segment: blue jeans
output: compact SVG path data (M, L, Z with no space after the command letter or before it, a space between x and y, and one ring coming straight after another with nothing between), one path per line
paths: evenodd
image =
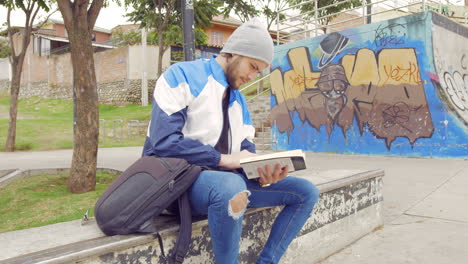
M230 201L238 194L244 192L250 193L248 207L263 207L284 205L285 206L274 222L268 239L257 261L258 264L267 263L278 263L280 259L293 239L294 239L310 216L317 201L319 193L316 187L307 180L291 176L288 176L279 182L268 187L260 187L256 181L246 179L243 175L227 172L206 170L202 172L190 190L190 199L193 215L207 215L209 227L216 263L221 264L238 263L239 245L242 229L243 211L237 212L232 212Z

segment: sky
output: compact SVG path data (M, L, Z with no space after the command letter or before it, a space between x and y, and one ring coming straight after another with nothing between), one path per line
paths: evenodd
M96 26L101 27L107 29L111 29L116 26L122 24L129 24L132 22L128 22L124 16L126 12L125 11L124 7L119 7L115 2L111 2L108 7L102 8L97 19ZM25 17L23 11L14 11L11 16L11 24L14 26L24 26L25 21ZM4 6L0 6L0 28L3 29L7 26L3 26L4 23L6 23L7 10ZM36 23L47 16L45 12L39 14L35 21ZM54 18L61 19L61 16L59 10L50 17Z

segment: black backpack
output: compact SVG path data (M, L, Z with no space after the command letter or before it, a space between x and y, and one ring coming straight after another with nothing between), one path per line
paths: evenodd
M176 263L182 263L190 244L192 228L191 211L187 191L199 175L201 168L187 163L185 160L176 158L162 158L151 156L147 156L139 159L120 175L101 196L95 206L95 218L100 229L107 235L123 235L135 233L154 233L159 241L162 253L165 258L161 237L156 229L155 218L167 208L178 202L180 222L179 236L169 259Z

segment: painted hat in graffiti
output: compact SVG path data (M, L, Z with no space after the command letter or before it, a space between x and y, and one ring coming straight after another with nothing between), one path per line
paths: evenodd
M339 33L335 32L333 32L324 38L320 43L320 48L322 49L323 53L321 58L319 62L319 68L322 68L333 60L339 52L341 52L343 49L347 44L349 40L348 38Z

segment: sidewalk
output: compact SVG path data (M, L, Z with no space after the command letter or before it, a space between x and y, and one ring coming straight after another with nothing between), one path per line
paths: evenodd
M465 263L468 258L466 247L468 243L468 161L460 159L427 159L373 156L312 153L307 152L308 164L318 170L362 170L385 169L384 186L384 216L385 226L325 260L321 264L345 264L380 263L384 264L407 263L421 263L428 264L445 263L458 264ZM0 170L15 169L60 168L70 167L72 150L55 150L57 151L36 152L0 153ZM131 147L127 148L116 148L100 149L98 156L98 167L123 170L140 157L142 147Z

